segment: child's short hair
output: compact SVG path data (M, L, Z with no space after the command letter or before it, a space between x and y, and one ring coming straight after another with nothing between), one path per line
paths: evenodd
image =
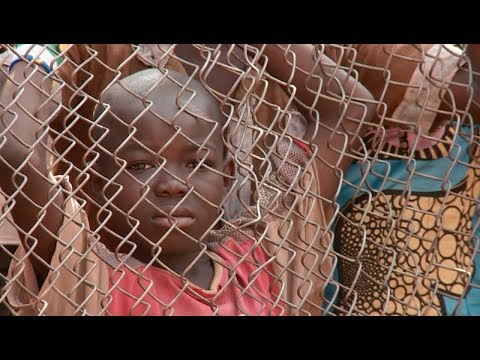
M152 111L162 121L172 124L177 116L183 112L187 113L206 123L212 123L212 126L223 127L226 123L226 117L222 114L218 100L198 81L188 76L172 70L160 70L153 67L130 75L115 83L105 91L101 97L101 101L96 107L94 114L94 123L90 126L91 138L95 143L111 129L117 127L127 127L145 111ZM130 119L125 118L125 111L120 119L117 113L119 108L128 108L132 113ZM228 158L228 148L224 146L224 157Z
M96 120L104 113L107 108L104 104L109 104L113 107L127 98L133 102L142 102L145 107L150 106L153 111L162 110L152 99L159 99L159 96L172 95L172 99L175 99L178 108L177 112L184 111L216 121L222 126L226 123L226 117L221 113L219 103L207 90L200 82L188 76L172 70L161 70L154 68L150 68L133 74L115 83L105 91L100 103L96 107L94 113L94 120ZM218 105L210 108L211 114L201 114L200 106L198 104L200 98Z

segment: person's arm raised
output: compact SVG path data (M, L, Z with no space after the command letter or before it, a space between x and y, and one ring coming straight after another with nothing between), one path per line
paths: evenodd
M452 92L455 102L456 108L463 112L468 108L468 112L472 115L474 123L480 123L480 44L466 44L465 54L470 61L470 69L467 63L460 69L456 73L449 88ZM451 106L447 105L447 107L444 102L440 110L451 109Z
M34 254L30 257L40 285L44 281L48 273L48 265L54 252L56 241L56 235L62 223L63 215L61 210L64 197L58 187L54 187L49 177L47 141L48 124L58 111L60 104L53 100L51 93L52 80L48 78L39 69L38 65L19 61L12 69L1 94L0 109L0 175L0 185L3 192L14 201L8 202L14 220L21 230L19 235L27 252L32 249Z
M364 122L371 122L375 111L374 99L370 92L360 83L353 72L349 74L323 53L310 44L299 44L281 45L270 44L254 46L267 57L266 71L273 76L295 87L295 96L298 101L299 109L308 121L308 129L304 139L307 143L311 141L318 147L317 160L318 171L322 176L321 188L322 195L332 200L338 188L338 181L328 181L324 179L339 179L338 170L345 171L354 157L348 155L357 145L365 130Z

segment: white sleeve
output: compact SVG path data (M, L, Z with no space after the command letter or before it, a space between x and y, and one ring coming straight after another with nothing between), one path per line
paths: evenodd
M15 47L15 51L11 50L9 55L5 62L9 69L10 72L14 65L19 62L24 60L33 61L43 67L48 74L57 67L57 63L59 59L59 54L57 54L50 48L46 45L34 44L17 44Z

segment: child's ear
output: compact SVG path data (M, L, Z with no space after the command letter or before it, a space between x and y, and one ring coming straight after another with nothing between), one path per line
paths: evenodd
M103 190L105 183L101 178L101 177L97 175L95 171L90 172L90 179L88 182L88 189L90 193L90 197L98 204L102 205L104 202Z
M223 172L226 176L224 176L224 186L226 190L227 192L233 184L234 180L235 179L231 178L235 176L235 163L233 158L229 156L225 161L224 165Z

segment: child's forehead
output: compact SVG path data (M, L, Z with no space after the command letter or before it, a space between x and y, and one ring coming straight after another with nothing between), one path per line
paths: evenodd
M220 111L218 103L201 93L197 93L193 98L186 92L182 92L183 96L178 96L177 87L167 86L169 87L161 87L156 91L147 95L142 99L135 98L132 94L128 94L124 91L120 91L118 97L110 96L109 101L111 106L102 122L109 130L110 134L109 138L106 142L108 148L118 147L123 142L131 140L152 145L156 149L173 140L184 139L191 139L198 144L210 143L216 147L223 147L223 142L220 135L222 126L225 122L223 116Z
M220 104L211 96L204 91L188 89L184 89L179 85L171 82L167 82L160 86L152 86L144 95L134 91L130 92L122 91L114 102L113 109L117 109L124 113L129 111L133 114L141 113L147 108L165 118L170 120L174 118L178 113L185 112L193 114L198 117L204 117L216 121L222 121L223 117L220 111Z
M147 114L154 114L166 121L175 123L183 115L192 116L198 119L197 124L217 122L224 123L225 117L221 112L219 104L212 98L208 97L201 93L193 93L186 91L163 90L148 95L142 98L136 97L132 94L121 93L121 96L113 101L110 111L125 122L130 123Z
M220 123L211 118L204 116L204 114L195 110L185 109L181 111L170 112L160 111L152 109L138 111L133 114L134 116L131 121L125 121L120 117L124 126L120 127L113 126L113 130L124 129L131 131L135 128L138 132L147 133L160 131L167 134L177 133L179 128L185 134L191 136L197 134L206 136L213 130L221 127Z
M138 143L143 144L153 150L157 151L168 143L169 147L180 148L192 147L196 144L207 144L211 147L218 149L223 148L222 131L221 126L219 123L183 112L169 120L159 116L153 112L147 111L130 123L124 123L120 126L114 126L108 127L115 142L117 147L119 142Z

